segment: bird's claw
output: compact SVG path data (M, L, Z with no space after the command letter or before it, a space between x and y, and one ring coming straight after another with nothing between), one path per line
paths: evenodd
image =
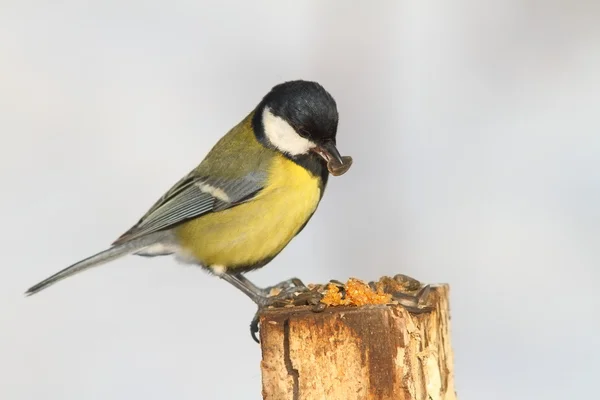
M250 331L252 339L257 343L261 343L257 336L257 334L259 331L259 321L260 307L255 314L250 324Z
M299 278L294 277L289 279L288 279L279 283L275 285L264 288L262 291L265 297L277 296L281 293L294 288L302 289L307 287Z

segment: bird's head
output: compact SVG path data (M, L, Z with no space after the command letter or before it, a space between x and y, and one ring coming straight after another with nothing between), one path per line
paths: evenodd
M298 80L283 83L276 86L265 96L257 108L254 123L255 130L259 139L268 146L292 158L312 153L319 156L327 165L329 172L334 175L341 175L349 169L353 160L348 156L342 157L336 147L336 137L338 122L338 113L335 100L322 86L315 82Z

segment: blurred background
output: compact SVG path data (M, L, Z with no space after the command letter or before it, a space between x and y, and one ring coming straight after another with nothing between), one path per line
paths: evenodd
M344 177L332 178L319 210L306 229L267 267L248 276L263 286L297 275L309 283L355 276L366 280L401 272L427 282L448 282L452 289L452 331L459 399L583 399L595 392L600 364L599 282L600 243L600 4L596 1L429 1L331 2L80 1L4 1L0 3L0 159L2 241L0 293L0 399L260 399L260 348L249 337L248 324L256 308L243 294L197 268L181 266L170 258L129 257L75 277L29 299L21 295L29 286L73 262L101 250L132 225L163 192L198 163L219 137L246 115L275 83L300 78L320 81L336 98L340 114L338 145L343 154L354 156L354 166Z

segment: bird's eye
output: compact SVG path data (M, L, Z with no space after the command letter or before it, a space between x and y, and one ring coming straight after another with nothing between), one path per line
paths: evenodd
M303 137L310 137L310 134L308 130L304 127L299 127L297 130L298 134Z

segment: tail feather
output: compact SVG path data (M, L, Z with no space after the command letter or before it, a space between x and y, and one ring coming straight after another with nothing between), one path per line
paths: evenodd
M99 266L119 258L136 252L144 248L157 242L155 235L150 235L118 245L112 247L87 258L80 261L58 272L33 286L26 291L25 295L30 296L66 278L94 267Z

